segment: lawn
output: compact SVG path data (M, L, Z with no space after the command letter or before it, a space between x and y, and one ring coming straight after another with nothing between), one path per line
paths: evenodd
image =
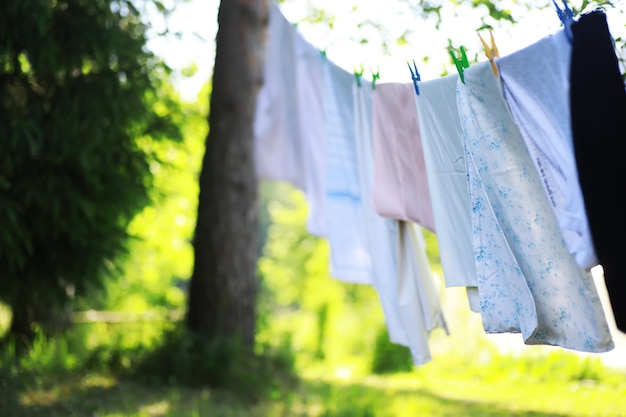
M299 382L275 391L265 398L255 401L246 400L236 393L217 389L184 387L176 384L149 384L97 374L65 373L43 375L14 373L0 378L0 417L154 417L158 416L187 417L209 416L214 417L238 416L265 417L279 416L326 417L406 416L435 417L497 417L502 416L537 417L541 416L560 417L626 417L626 374L605 367L596 361L558 352L545 355L514 357L492 353L490 358L470 363L459 357L436 357L431 363L408 372L385 375L373 375L357 371L349 364L332 368L325 363L300 372Z

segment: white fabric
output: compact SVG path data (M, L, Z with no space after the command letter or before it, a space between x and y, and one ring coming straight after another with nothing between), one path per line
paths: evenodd
M295 30L282 14L277 5L271 2L266 51L263 73L264 82L257 96L256 110L253 128L254 136L256 169L259 178L280 181L286 181L302 190L306 189L302 157L303 153L298 112L298 104L296 82L296 69L294 52Z
M372 134L372 90L370 84L363 82L361 88L353 83L355 118L356 145L359 176L364 214L364 225L373 271L373 286L377 291L384 313L390 341L408 347L409 343L401 321L398 303L397 253L397 226L394 220L381 217L375 210L371 202L373 187L374 168Z
M397 221L380 216L372 204L372 196L374 185L374 167L372 125L372 107L373 93L368 83L359 88L353 83L354 98L357 156L362 199L365 217L365 229L368 240L373 269L373 285L377 290L382 304L391 341L409 347L414 365L421 365L430 361L429 335L434 329L441 328L448 331L436 285L426 253L426 247L420 226L409 222Z
M420 94L415 96L420 126L421 138L434 217L436 233L446 287L463 286L467 287L469 304L472 311L479 312L480 306L478 298L476 273L473 249L468 185L462 134L456 99L456 87L458 74L418 83Z
M510 55L497 59L503 85L504 95L511 111L513 117L521 132L542 180L543 185L558 221L569 251L574 255L579 266L589 270L598 263L589 228L574 155L569 98L569 71L571 52L571 44L567 39L564 31L560 31Z
M327 233L330 249L330 273L332 277L345 282L372 284L372 264L364 224L364 214L357 160L356 141L354 117L354 106L352 86L355 81L353 75L326 59L323 66L324 84L324 122L326 129L326 146L327 152L325 210Z
M324 126L323 84L322 69L322 56L319 50L303 38L299 32L295 31L295 50L299 124L303 153L302 157L304 173L304 189L309 209L309 213L307 221L307 229L309 233L321 237L326 237L326 220L324 210L325 191L326 185L326 134Z
M437 328L442 328L448 335L448 330L433 275L426 254L426 247L420 226L410 222L398 221L399 230L398 239L399 250L398 255L398 300L401 318L408 340L408 344L414 365L422 365L432 360L429 344L429 338L432 331Z
M487 333L521 332L525 343L555 345L570 349L589 352L605 352L614 347L602 306L590 274L578 266L573 256L568 252L557 221L523 138L511 116L504 98L500 79L495 77L488 61L465 69L465 84L458 82L458 104L468 165L474 244L479 293L481 301L483 327Z

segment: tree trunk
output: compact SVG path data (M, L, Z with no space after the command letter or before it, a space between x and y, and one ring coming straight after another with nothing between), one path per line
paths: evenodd
M253 126L256 98L263 81L262 71L269 11L269 0L221 0L218 18L219 26L212 89L209 122L210 126L200 179L199 205L194 241L195 263L189 288L188 307L186 321L189 329L206 339L239 338L245 346L253 346L256 327L257 264L258 204L258 187L253 150Z

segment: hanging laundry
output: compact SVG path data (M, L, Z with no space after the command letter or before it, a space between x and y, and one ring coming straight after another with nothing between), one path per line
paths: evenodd
M295 57L294 52L295 32L293 27L282 14L277 5L272 2L270 6L269 23L265 58L263 70L264 82L258 94L253 128L255 149L255 162L259 178L278 181L287 181L301 190L307 189L303 166L303 147L300 122L298 115L298 106Z
M447 287L467 287L470 309L475 312L480 312L480 304L477 288L477 281L473 249L472 231L465 154L463 144L461 124L457 108L456 87L459 76L455 74L440 78L418 83L420 95L413 95L418 111L422 144L435 224L437 238L444 278Z
M326 221L324 207L326 183L326 134L324 122L323 82L322 69L323 61L322 54L295 29L295 51L297 96L298 108L297 114L299 121L302 155L302 159L304 174L304 189L309 209L307 221L307 231L313 235L320 237L326 237Z
M365 220L357 158L353 94L352 89L355 82L354 76L327 59L323 64L324 88L324 123L326 130L326 181L325 210L327 238L330 246L330 275L342 281L354 283L372 284L372 263L364 224Z
M624 119L626 112L626 95L612 39L604 12L596 11L581 16L571 27L573 35L570 82L570 96L574 149L579 178L596 254L603 268L606 285L617 327L621 332L626 332L626 268L624 264L626 222L621 195L626 179L623 163L626 152L626 143L623 139Z
M439 327L449 334L447 324L440 304L440 300L435 281L426 254L426 246L420 226L410 222L398 221L399 230L398 239L399 250L398 269L398 291L400 315L407 335L409 348L415 365L423 365L432 359L429 344L430 334Z
M484 62L465 69L465 84L458 82L458 106L466 150L478 288L481 301L483 327L487 333L521 332L526 344L554 345L585 352L606 352L614 347L602 306L590 274L579 267L565 245L558 223L522 136L510 115L504 97L500 79L493 74L489 62Z
M382 307L389 336L391 342L409 347L409 342L401 320L398 302L398 278L397 267L398 245L397 238L398 234L397 225L394 220L381 217L374 209L371 203L374 172L372 133L372 89L370 83L362 83L359 87L355 82L353 86L354 102L354 114L358 168L360 191L364 214L364 227L372 263L372 283L378 294Z
M528 149L542 180L542 184L557 218L569 251L575 256L578 265L582 268L589 270L598 264L589 228L574 155L569 98L569 78L571 54L571 45L563 29L555 34L548 36L529 46L502 58L496 58L502 80L504 95L516 123L526 143Z
M325 137L322 89L322 54L299 33L284 17L276 4L272 3L270 7L270 18L264 67L264 83L258 95L254 126L255 159L258 177L265 179L289 182L305 193L309 209L307 221L307 229L311 234L321 237L325 236L324 194L325 190Z
M415 105L413 85L408 83L379 83L374 91L372 116L373 120L374 164L375 176L372 203L377 212L384 217L413 222L421 225L431 232L435 232L435 228L426 172Z
M375 106L381 106L376 101L381 88L392 93L397 93L396 87L400 89L400 96L405 95L412 98L412 89L407 90L403 84L378 84L373 92L369 84L362 83L361 87L354 86L355 98L355 116L357 131L357 152L364 205L366 216L366 228L374 270L374 285L377 289L382 302L388 324L394 324L395 329L389 328L390 340L395 343L408 346L415 365L421 365L430 361L429 335L435 328L442 328L448 334L448 330L436 284L426 253L426 246L420 226L411 222L399 221L380 216L373 206L373 192L375 185L373 144L374 128L373 114ZM410 176L415 183L426 179L422 176ZM407 100L408 109L415 110L414 101ZM402 338L394 337L392 332L402 331ZM419 137L417 130L412 130L413 136ZM426 212L433 213L428 205ZM428 188L423 186L422 190L427 192ZM387 92L383 91L382 97L386 96Z

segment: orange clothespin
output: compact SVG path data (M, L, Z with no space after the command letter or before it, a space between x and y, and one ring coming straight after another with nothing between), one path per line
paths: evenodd
M499 75L499 71L497 66L494 60L495 57L499 57L499 52L494 39L493 33L491 28L489 28L491 40L491 47L487 44L479 33L477 33L484 47L485 53L490 62L494 75L497 76Z

